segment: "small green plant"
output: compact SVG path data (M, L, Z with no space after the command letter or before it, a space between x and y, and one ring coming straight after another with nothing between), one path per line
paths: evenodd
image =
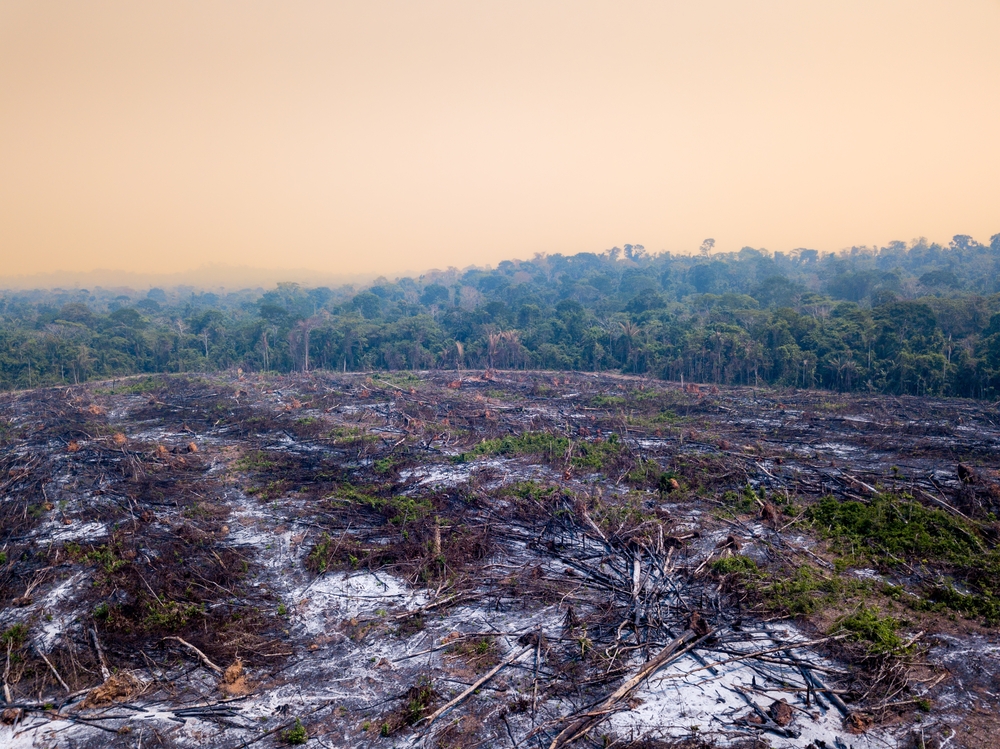
M754 560L743 555L733 555L717 560L710 565L713 572L719 575L739 574L746 575L757 575L760 571L758 566Z
M993 626L1000 622L1000 598L990 593L980 594L969 594L961 593L951 585L938 585L928 591L925 598L912 604L917 610L938 611L949 609L973 618L982 617L988 625Z
M105 544L91 551L86 555L87 559L94 562L100 566L106 574L110 575L115 573L127 564L127 561L119 557L114 549L109 545Z
M144 379L134 380L122 383L112 388L94 388L96 394L108 395L117 394L143 394L151 392L155 390L160 386L155 378L146 378Z
M281 496L288 488L288 482L283 479L268 482L265 486L258 486L247 489L246 493L252 496L256 496L265 501L271 500Z
M840 502L832 497L825 498L807 511L806 516L818 530L851 553L863 551L875 560L896 563L903 557L919 560L935 560L952 563L967 562L984 550L974 532L967 524L939 509L928 509L915 502L890 495L881 495L868 504L855 501Z
M71 560L75 561L79 561L85 558L86 555L82 547L78 543L70 541L66 543L63 548L64 550Z
M199 502L194 502L191 506L185 509L182 513L183 516L191 519L211 517L211 511Z
M459 641L449 648L448 653L463 657L475 670L484 670L499 662L499 656L494 638L487 637L479 638L466 638Z
M797 616L811 614L822 606L837 604L853 596L867 593L871 587L871 582L838 575L827 576L811 565L802 565L791 572L774 577L760 589L769 608Z
M505 487L504 492L512 495L518 498L535 502L555 497L557 492L557 488L553 486L546 486L537 482L531 481L517 481Z
M756 511L758 507L755 493L748 486L744 491L739 493L731 490L724 493L722 497L723 503L732 508L736 513L745 514Z
M332 546L332 540L328 533L324 532L321 537L319 542L313 548L306 560L306 566L321 574L326 572L329 564L328 557L331 552Z
M175 601L159 601L147 603L147 610L142 625L148 630L156 630L161 629L172 631L182 628L194 617L203 614L202 608L196 604L182 604Z
M336 445L349 445L359 443L366 443L377 442L379 438L377 435L371 434L359 427L339 427L330 431L326 436Z
M300 719L296 718L293 726L283 732L282 736L285 742L290 745L301 745L307 743L308 739L308 734Z
M663 475L659 466L655 461L646 459L640 460L634 468L626 474L625 480L634 485L640 485L650 483L659 487L661 478ZM669 486L669 479L667 479L665 486Z
M240 470L247 471L265 471L276 467L277 463L269 457L267 452L259 450L255 450L247 453L235 463L235 467Z
M26 625L22 623L18 623L11 626L0 635L0 644L5 648L18 649L27 641L28 629Z
M375 472L384 475L391 473L396 464L396 460L391 456L383 458L374 461L373 466Z
M598 408L612 408L624 405L626 402L626 398L622 396L598 395L591 399L591 406Z
M837 627L851 632L856 640L865 643L870 653L882 655L899 651L903 649L903 641L897 632L899 624L895 619L889 616L880 616L878 610L871 607L863 606L854 613L842 618L838 622Z
M277 606L277 614L283 617L287 615L287 608L285 604L282 603Z
M866 557L879 566L894 567L904 563L938 567L944 574L944 581L925 592L926 598L913 604L917 609L932 610L950 609L970 617L982 617L990 626L1000 622L1000 592L996 583L1000 576L1000 549L986 547L982 525L958 518L937 508L927 508L905 495L883 494L866 503L854 501L841 502L829 496L804 512L805 516L821 534L830 539L834 547L849 556ZM960 592L946 577L954 577L967 592Z
M411 726L417 723L426 714L437 695L432 682L425 677L421 677L416 685L408 690L406 697L407 700L402 717L405 724Z
M506 436L498 439L484 440L470 451L459 456L460 461L474 457L499 455L507 457L513 457L523 455L544 455L547 459L552 460L564 456L569 446L569 439L544 432L526 432L520 435Z

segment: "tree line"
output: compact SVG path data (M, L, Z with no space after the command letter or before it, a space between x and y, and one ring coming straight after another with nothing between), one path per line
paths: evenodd
M142 373L188 372L238 368L251 371L502 368L536 368L620 372L705 383L764 385L905 394L995 398L1000 396L1000 233L986 245L960 234L945 246L923 240L825 253L805 248L784 254L746 247L736 253L715 253L709 239L696 255L650 254L640 245L628 244L599 253L537 255L529 260L503 262L493 269L431 271L417 278L379 279L367 287L308 288L295 284L217 294L182 288L164 290L54 289L0 294L0 388L23 388Z

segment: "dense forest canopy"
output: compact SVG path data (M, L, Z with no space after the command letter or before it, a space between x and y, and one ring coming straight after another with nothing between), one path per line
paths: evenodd
M0 388L20 388L139 373L199 371L238 367L250 371L470 368L540 368L622 372L707 383L756 384L988 398L1000 397L1000 237L997 233L987 245L960 234L945 246L923 240L825 254L807 248L784 254L746 247L735 253L712 253L713 241L706 240L699 255L648 254L640 244L594 253L539 255L528 261L504 261L495 269L432 271L418 278L379 279L367 288L307 288L294 284L217 294L184 287L143 291L86 289L7 292L0 295Z

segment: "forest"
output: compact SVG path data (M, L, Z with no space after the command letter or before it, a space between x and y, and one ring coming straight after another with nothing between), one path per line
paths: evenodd
M946 245L919 240L826 253L806 248L784 253L746 247L735 253L714 252L714 240L706 240L697 254L648 253L642 245L627 244L600 253L538 254L530 260L503 261L495 268L432 270L416 278L377 279L367 287L311 288L287 282L276 287L212 292L189 287L141 290L98 288L0 292L0 388L10 390L132 375L241 369L250 372L470 369L541 369L628 373L675 381L993 399L1000 393L1000 233L985 244L959 234Z

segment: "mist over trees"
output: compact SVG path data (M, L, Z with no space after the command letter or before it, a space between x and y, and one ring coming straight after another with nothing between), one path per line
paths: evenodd
M1000 397L1000 236L985 244L959 234L946 246L921 240L826 254L803 248L787 254L746 247L735 253L714 253L714 240L706 239L697 255L650 254L638 243L597 253L539 255L528 261L504 261L494 269L432 271L418 278L380 279L367 288L307 288L294 284L219 294L184 287L136 292L114 289L7 292L0 295L0 388L11 389L133 374L241 368L248 371L499 368L538 368L620 372L706 383L763 385L988 398Z

